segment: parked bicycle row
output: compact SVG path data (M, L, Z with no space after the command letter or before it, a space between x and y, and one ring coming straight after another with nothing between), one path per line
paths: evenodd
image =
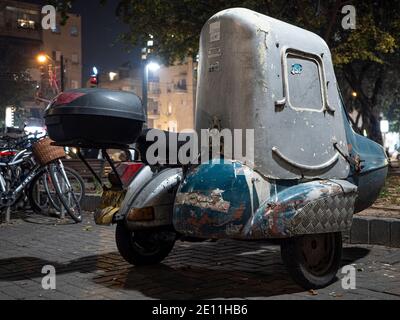
M76 222L82 222L80 202L84 196L85 188L84 182L78 173L74 170L64 166L62 160L66 155L63 148L51 145L51 140L45 135L37 133L13 135L7 135L0 137L0 211L6 215L6 220L17 209L30 207L35 213L62 216L65 212Z

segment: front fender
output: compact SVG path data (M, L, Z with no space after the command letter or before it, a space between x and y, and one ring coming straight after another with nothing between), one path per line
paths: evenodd
M287 188L278 193L271 199L258 208L244 229L244 234L246 238L283 238L306 234L311 234L333 232L348 231L351 227L355 200L357 196L357 187L349 182L342 180L319 180L300 184Z
M172 220L173 208L176 190L182 179L182 168L171 168L163 170L154 176L125 208L125 219L127 227L131 230L136 230L145 228L149 228L165 226L172 226ZM130 214L134 209L152 208L154 215L154 219L147 221L132 220Z

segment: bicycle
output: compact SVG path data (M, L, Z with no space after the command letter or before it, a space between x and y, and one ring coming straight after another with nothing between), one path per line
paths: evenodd
M41 175L37 175L28 186L27 195L31 209L37 214L54 213L55 216L59 217L62 209L62 205L59 200L54 186L48 173L45 172ZM67 167L63 167L65 171L78 201L80 203L85 193L85 184L79 173L72 169Z
M3 170L0 174L0 209L10 207L17 203L25 190L36 177L44 175L48 175L53 186L58 199L67 212L75 222L82 222L82 216L79 200L74 191L67 176L66 171L60 159L66 156L63 148L51 145L52 141L47 137L39 139L33 139L24 137L21 142L27 147L15 154L10 161L4 162L0 162L0 166ZM20 164L28 164L31 166L26 176L21 175ZM50 192L48 193L49 199L53 199L52 203L56 203ZM23 179L15 179L15 177L21 178Z

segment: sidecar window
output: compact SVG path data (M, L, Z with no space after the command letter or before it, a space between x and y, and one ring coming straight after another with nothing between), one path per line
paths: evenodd
M288 53L286 58L287 70L287 81L289 104L292 108L302 110L321 111L324 107L321 80L321 66L318 60L290 53Z

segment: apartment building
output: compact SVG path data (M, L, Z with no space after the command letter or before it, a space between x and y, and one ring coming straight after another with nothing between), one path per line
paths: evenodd
M57 17L57 27L53 30L42 30L41 22L42 20L41 6L20 1L4 0L0 0L0 53L4 56L17 53L19 68L22 66L28 70L32 80L36 82L46 94L44 94L44 98L51 98L55 94L53 90L49 90L50 83L48 80L50 70L54 75L59 87L61 87L61 59L64 63L64 90L81 87L82 81L81 17L76 15L70 15L65 27L60 25L61 17ZM45 104L40 102L36 99L34 93L29 96L23 97L24 102L20 106L19 112L24 114L25 117L40 117L44 108ZM37 59L40 53L47 55L49 59L40 65ZM6 69L3 64L3 69Z
M194 116L196 85L196 64L190 57L181 63L177 63L172 66L162 66L156 71L149 71L148 86L148 123L149 127L170 131L179 132L183 130L194 128ZM100 78L100 87L116 90L130 91L142 97L142 71L127 64L116 71L104 74Z
M42 39L43 43L42 47L42 51L51 57L57 66L61 66L61 59L63 59L64 69L64 90L80 88L82 86L82 42L81 17L78 15L70 14L68 19L65 25L60 25L61 18L57 17L57 24L55 30L43 30L43 34ZM58 79L60 79L60 75L58 73Z

